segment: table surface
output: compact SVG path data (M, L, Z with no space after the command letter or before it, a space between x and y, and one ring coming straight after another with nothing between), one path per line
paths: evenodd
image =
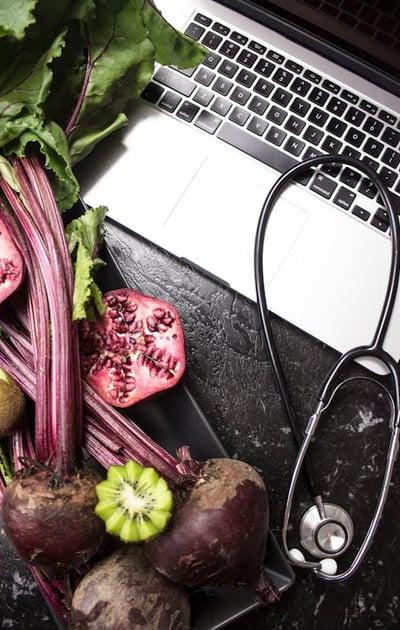
M270 527L279 544L283 510L296 450L284 411L275 387L261 331L256 305L140 238L109 222L106 237L107 244L118 260L128 285L171 302L180 312L186 336L187 366L184 381L230 456L247 461L261 473L268 487L270 500ZM342 628L360 630L399 628L400 582L397 555L400 551L398 524L400 490L399 472L396 468L385 512L373 544L359 570L350 580L329 585L307 571L296 569L295 583L282 597L279 603L268 609L259 608L231 624L230 628L288 630L313 629L334 630ZM388 406L385 394L374 382L365 379L350 382L344 386L321 424L313 451L313 457L327 500L342 505L351 513L355 524L355 546L359 545L369 523L379 489L389 435ZM296 409L303 425L312 410L324 376L337 355L333 351L282 320L274 317L273 326L287 381ZM0 627L24 630L54 630L55 624L27 568L9 549L1 531ZM300 490L293 511L290 539L297 546L297 523L310 502L307 493ZM353 549L340 564L340 569L347 567L355 554ZM354 366L347 376L364 374Z

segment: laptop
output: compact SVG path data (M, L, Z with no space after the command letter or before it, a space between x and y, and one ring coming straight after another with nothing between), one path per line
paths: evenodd
M157 68L151 83L129 113L130 123L96 150L78 173L84 198L89 205L107 204L110 218L252 300L256 299L253 265L255 230L265 196L280 174L294 164L314 155L337 152L360 158L382 175L400 209L400 6L386 0L211 0L157 0L156 5L173 25L205 45L209 51L199 68L179 72L174 68ZM339 352L371 342L384 298L391 255L389 222L372 182L352 168L325 166L301 183L290 185L276 204L266 233L264 262L267 300L271 311ZM384 348L398 360L400 356L400 302L398 298ZM380 373L381 366L372 362L367 367Z

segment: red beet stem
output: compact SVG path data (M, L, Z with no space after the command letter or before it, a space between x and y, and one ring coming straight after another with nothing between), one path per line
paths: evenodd
M79 349L76 325L72 323L73 271L60 214L45 172L39 159L34 156L14 160L12 164L19 190L15 191L5 180L0 179L0 185L20 228L21 234L25 235L23 248L27 253L28 297L28 315L31 333L35 340L33 348L38 390L40 394L35 412L35 445L40 461L48 460L55 450L55 470L62 476L69 476L74 470L78 453L77 448L81 444L82 422L82 396L80 374Z
M184 476L193 477L192 472L185 474L185 470L180 469L178 461L153 440L131 420L101 399L90 386L84 383L83 390L85 417L83 439L83 445L91 456L105 468L115 464L125 463L129 459L133 459L142 465L154 467L166 480L172 486L177 485ZM10 373L19 385L31 399L36 400L36 394L34 368L31 344L27 333L10 324L10 316L3 319L0 312L0 327L13 334L8 338L0 336L0 366Z

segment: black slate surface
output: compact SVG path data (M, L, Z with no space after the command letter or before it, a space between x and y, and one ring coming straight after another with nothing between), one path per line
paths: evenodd
M187 352L187 370L184 379L228 453L251 463L263 476L269 488L271 507L271 529L279 542L283 509L295 453L292 437L276 391L261 334L257 311L254 304L149 244L110 223L107 228L107 244L118 259L129 284L145 293L154 294L173 303L181 314L186 336ZM282 597L281 602L269 610L259 609L229 626L236 629L311 630L334 630L343 628L357 630L400 628L399 534L399 468L396 469L386 509L372 548L358 573L351 579L338 584L326 584L308 572L296 571L296 582ZM378 491L388 438L388 407L384 393L372 381L364 381L344 387L322 424L313 452L323 487L328 490L329 500L343 505L354 517L357 545L369 522ZM336 356L334 352L281 320L274 319L274 328L288 383L296 408L304 422L311 411L323 377ZM46 630L55 626L24 565L11 555L1 538L0 627L21 630ZM293 542L297 544L297 525L299 517L310 504L307 492L297 498L292 518ZM364 373L355 366L350 375ZM343 562L352 560L353 548Z

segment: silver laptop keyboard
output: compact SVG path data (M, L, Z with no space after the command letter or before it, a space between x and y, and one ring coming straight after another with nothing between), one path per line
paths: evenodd
M197 13L185 30L186 34L208 47L208 54L199 68L184 72L168 67L160 67L141 96L164 111L232 146L280 172L307 158L324 154L341 154L358 158L378 172L393 194L400 210L400 117L365 99L356 93L273 49L202 13ZM389 234L388 216L380 204L376 188L370 180L351 168L328 165L299 182L323 197L383 233Z

